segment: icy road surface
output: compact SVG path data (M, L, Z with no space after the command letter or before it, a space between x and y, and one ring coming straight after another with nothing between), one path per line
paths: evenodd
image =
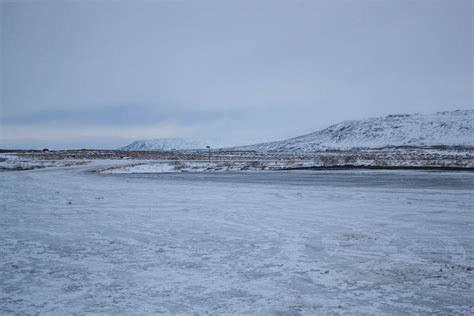
M280 315L417 313L474 314L474 218L474 173L395 171L310 171L136 175L92 174L83 166L79 167L0 173L0 314L65 314L69 313L132 314L276 314Z

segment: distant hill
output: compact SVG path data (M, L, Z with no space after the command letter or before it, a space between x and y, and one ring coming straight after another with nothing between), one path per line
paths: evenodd
M190 139L176 138L158 138L160 139L146 140L142 140L136 141L124 147L120 148L121 150L134 151L167 151L174 150L205 149L208 144L204 142Z
M234 148L240 150L295 152L315 151L329 149L378 148L390 146L423 146L446 145L474 146L473 128L474 124L474 110L456 110L458 111L440 112L428 115L417 114L407 115L390 115L383 117L372 118L360 120L345 121L322 130L309 134L285 140L238 147Z

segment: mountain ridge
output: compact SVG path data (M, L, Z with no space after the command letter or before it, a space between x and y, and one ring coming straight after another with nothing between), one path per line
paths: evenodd
M119 150L132 151L159 151L182 150L201 149L205 149L207 144L206 142L196 140L192 139L180 138L156 138L158 139L144 140L139 140L135 141L128 145L121 148Z
M344 121L315 132L284 140L236 147L232 148L239 150L295 152L315 151L336 149L340 150L378 148L400 146L474 146L473 134L474 118L474 110L457 110L440 112L432 114L394 114L381 117L376 117L365 119Z
M219 146L213 142L182 138L161 138L149 140L139 140L119 149L129 151L148 151L195 150L206 149L207 144L215 148L223 148L231 150L273 151L282 152L303 152L333 150L370 149L405 146L423 147L430 146L467 146L474 147L473 131L474 127L474 110L457 110L440 112L432 114L393 114L385 116L356 120L347 120L330 126L324 129L311 133L279 141L266 142L249 145L228 147Z

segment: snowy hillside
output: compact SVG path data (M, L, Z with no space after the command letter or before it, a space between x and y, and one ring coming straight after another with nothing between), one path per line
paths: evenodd
M204 142L195 140L178 138L159 138L161 139L148 140L144 140L136 141L120 149L122 150L135 151L167 150L173 150L196 149L205 149L208 144Z
M400 146L404 145L415 146L454 145L474 146L473 130L474 122L474 110L459 110L448 112L440 112L428 115L415 114L411 115L390 115L385 117L371 118L362 120L346 121L329 127L323 130L302 136L286 140L239 147L236 149L263 151L280 151L285 152L294 151L299 152L329 149L374 148L379 148L389 146Z

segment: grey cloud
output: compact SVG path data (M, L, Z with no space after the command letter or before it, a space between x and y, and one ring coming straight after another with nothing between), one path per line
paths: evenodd
M0 123L32 125L62 122L72 126L98 125L105 126L160 125L171 121L181 126L196 125L202 135L223 134L237 138L251 135L260 140L267 140L268 135L295 136L344 120L404 112L426 113L472 106L473 66L472 1L406 1L220 2L194 1L167 2L129 1L1 1L1 8L1 74Z
M70 125L82 125L86 126L103 125L113 126L118 125L123 126L152 125L170 122L181 124L194 124L198 122L203 123L222 119L243 117L243 113L237 110L220 111L216 111L189 109L177 107L157 107L134 105L125 105L119 106L115 105L113 106L101 106L67 109L48 110L32 113L7 117L3 119L3 124L43 124L50 123Z

